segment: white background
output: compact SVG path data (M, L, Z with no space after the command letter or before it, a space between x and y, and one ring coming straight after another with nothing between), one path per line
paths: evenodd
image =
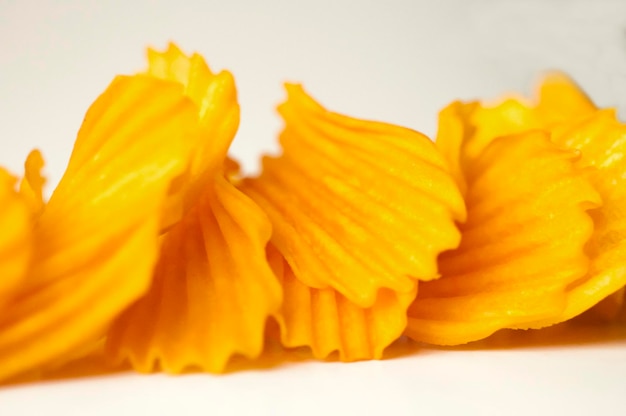
M29 149L39 147L47 160L48 193L61 176L85 110L116 74L143 70L146 45L162 48L172 39L186 52L200 51L214 70L230 69L236 77L243 119L231 151L249 173L257 171L259 154L276 150L275 139L281 124L273 109L284 98L283 81L301 81L312 95L329 108L346 114L405 125L433 136L437 111L454 99L493 98L510 91L530 92L534 81L544 69L561 69L571 74L600 106L618 106L623 116L626 110L626 1L494 1L288 1L22 1L0 0L0 163L19 175ZM623 331L611 340L592 342L606 337L599 331L546 349L545 342L511 350L417 351L402 359L346 365L323 363L287 364L270 371L247 371L224 376L150 377L131 375L0 389L0 414L250 414L590 414L623 414L626 394L626 343Z

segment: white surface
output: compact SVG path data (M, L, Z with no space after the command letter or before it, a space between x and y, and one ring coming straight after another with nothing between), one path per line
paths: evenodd
M213 69L230 69L236 77L242 110L241 126L231 152L243 162L248 172L256 171L259 153L276 149L275 137L281 125L273 109L284 97L281 85L284 80L299 81L328 108L355 116L398 123L433 135L437 111L455 98L494 97L513 90L528 92L539 71L556 68L571 73L600 106L619 106L623 115L626 108L626 1L413 1L347 2L319 0L308 3L281 1L199 1L195 2L105 1L0 1L0 164L19 174L28 151L35 146L43 150L51 186L60 178L85 111L116 73L131 73L144 67L144 46L165 47L168 40L174 40L187 52L198 51L204 55ZM124 376L0 389L0 414L206 414L210 413L285 414L363 413L368 414L623 414L626 387L626 341L618 341L579 346L498 351L427 351L396 360L347 365L309 363L284 366L271 371L249 371L221 377L191 376L181 378Z
M179 415L222 414L253 415L317 415L336 414L353 415L435 415L444 414L467 415L623 415L626 366L626 342L584 347L496 351L424 351L408 358L386 361L347 364L335 363L301 363L268 371L243 372L222 376L195 375L180 377L130 375L41 385L0 391L0 408L3 415L27 415L52 414L75 415Z

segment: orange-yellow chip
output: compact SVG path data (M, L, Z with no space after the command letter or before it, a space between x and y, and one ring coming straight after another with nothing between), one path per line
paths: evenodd
M195 53L190 56L185 55L173 42L164 52L148 49L148 68L146 72L149 76L177 83L183 87L185 96L191 99L195 105L199 121L198 141L194 143L194 148L188 177L183 185L185 196L180 199L188 209L202 193L204 186L211 181L213 176L222 174L222 168L229 147L238 128L240 113L234 79L229 71L212 72L203 57Z
M581 168L592 167L591 182L598 191L603 201L602 207L591 212L594 222L594 231L587 250L591 260L590 269L586 275L568 287L566 309L556 318L546 321L550 323L564 321L583 312L610 295L618 291L626 285L626 264L624 260L626 253L626 126L617 121L613 112L608 109L596 113L570 128L556 132L551 137L557 143L580 151L582 156L578 163ZM623 300L623 295L613 298L615 312L619 311L619 306Z
M546 75L539 85L534 103L528 103L523 100L509 99L493 106L474 103L455 103L441 112L438 145L449 162L461 188L465 187L465 176L473 162L491 142L501 136L536 129L548 130L552 141L559 145L581 151L581 157L577 165L580 169L590 165L598 169L589 178L604 202L602 208L591 212L594 222L595 231L589 245L592 259L590 274L568 289L568 306L559 317L542 321L541 326L566 320L584 311L624 286L626 270L621 267L620 257L623 243L620 230L622 218L621 207L623 203L620 193L623 172L622 163L624 126L618 123L610 110L597 111L593 103L571 78L561 73L551 73ZM601 313L614 315L619 312L624 297L612 296L601 307Z
M120 358L128 358L136 370L146 372L161 368L171 374L193 369L215 372L223 371L229 359L236 353L254 359L262 352L264 330L267 317L278 310L281 302L281 289L265 258L265 246L270 236L270 225L268 219L253 202L222 178L217 180L179 224L172 228L164 237L154 282L148 294L124 313L111 330L107 347L110 353Z
M381 288L404 294L413 290L416 280L428 280L438 277L436 256L442 251L456 246L460 237L453 220L462 220L465 214L462 199L443 161L429 140L417 132L386 124L353 119L327 111L309 97L300 86L287 85L288 100L278 108L287 125L280 138L284 153L279 158L265 158L260 178L243 181L242 187L268 214L274 228L272 242L285 258L297 279L312 289L333 289L357 306L367 308L374 306Z
M44 165L44 161L41 153L37 150L33 150L28 156L25 165L25 175L20 184L20 192L28 202L35 218L39 216L43 210L44 206L43 187L46 181L41 172Z
M421 284L417 298L409 310L408 335L417 340L437 344L459 344L483 338L502 328L526 328L543 326L534 322L559 316L565 307L567 289L587 272L588 260L584 248L592 233L593 223L587 211L601 202L587 177L587 172L575 167L577 152L564 150L551 143L546 133L531 132L520 135L500 138L492 141L466 169L468 221L460 226L462 239L460 247L442 255L439 262L442 278Z
M262 351L266 320L280 308L282 290L265 257L265 247L270 237L271 227L267 217L254 202L234 187L227 178L236 176L237 164L226 157L226 151L233 138L239 117L239 108L232 76L228 73L213 74L199 55L186 56L172 44L164 53L150 51L148 75L178 83L192 101L199 119L198 142L194 143L194 154L188 174L169 198L170 206L182 207L182 220L168 223L169 227L165 233L153 284L148 294L126 311L111 328L107 345L107 354L117 360L128 359L135 369L145 372L160 369L173 373L194 369L222 373L231 357L237 355L256 358Z
M596 107L590 99L572 79L563 73L558 72L546 73L537 88L535 113L541 125L548 128L552 128L564 123L569 124L595 113Z
M33 249L32 244L32 221L28 206L24 198L17 193L14 188L16 179L5 170L0 167L0 317L4 314L3 306L7 304L25 277L30 264Z
M315 289L307 286L297 279L290 267L279 252L271 244L268 250L268 256L271 264L282 285L284 292L284 301L280 310L276 315L281 331L281 340L284 346L291 348L305 346L310 347L315 358L324 359L337 350L342 361L351 361L367 359L381 359L386 347L401 336L406 326L406 311L416 294L416 285L411 291L404 293L396 293L387 289L380 290L375 304L368 308L360 308L333 289Z
M561 73L556 72L546 74L540 82L534 103L521 97L510 97L495 103L469 102L468 103L454 102L441 111L436 142L444 157L448 162L455 178L464 193L466 186L464 176L468 168L490 143L499 137L521 133L536 129L551 131L564 125L570 125L593 113L596 109L591 101L569 77Z
M106 328L119 312L145 292L149 285L159 246L158 236L166 198L171 185L187 168L191 150L186 127L197 123L192 104L182 96L182 91L177 85L143 76L118 77L90 108L78 136L67 170L34 226L34 253L32 265L18 292L0 315L0 379L14 377L23 372L63 363L103 336ZM27 179L34 196L39 187L27 171Z

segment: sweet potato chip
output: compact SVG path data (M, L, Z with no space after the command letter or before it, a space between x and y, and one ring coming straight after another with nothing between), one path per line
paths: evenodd
M196 119L192 104L182 96L178 85L141 76L131 77L118 77L90 108L79 133L67 170L34 226L34 260L25 279L0 316L0 380L15 376L22 372L63 362L104 335L107 326L122 310L146 291L149 286L159 246L158 237L166 196L172 182L185 171L191 151L186 133L188 125L193 125ZM39 187L27 171L27 179L34 196Z
M593 222L586 211L599 205L600 198L587 177L588 172L575 167L577 152L562 149L550 142L547 134L537 131L493 140L466 169L468 221L460 226L462 238L460 247L442 255L439 262L442 277L436 281L421 283L417 298L409 310L408 335L417 340L437 344L459 344L483 338L502 328L525 328L542 326L532 322L553 318L561 314L566 304L565 291L575 282L586 274L589 261L584 250L593 230Z
M399 293L386 289L380 290L375 304L368 308L361 308L348 300L334 289L315 289L307 286L298 280L289 266L277 249L270 245L268 255L271 264L282 285L284 292L284 301L280 310L276 317L280 327L282 344L289 348L305 346L310 347L314 357L321 359L329 357L331 353L338 351L341 361L351 361L367 359L381 359L386 347L401 336L406 326L406 310L415 297L417 285L409 292Z
M278 108L287 125L280 138L283 149L281 157L264 159L263 172L259 178L245 180L242 187L268 214L275 230L271 241L284 256L297 279L313 289L333 289L359 307L368 308L375 304L379 290L386 289L404 294L413 290L416 280L429 280L438 277L436 257L441 251L457 246L459 236L453 220L464 220L465 210L460 195L443 161L427 138L416 132L391 125L354 119L329 112L314 101L299 86L287 85L288 100Z
M150 292L124 313L111 330L108 349L120 358L128 357L134 369L145 372L160 368L173 374L192 369L216 372L223 371L229 359L237 353L254 359L262 352L265 323L269 314L277 311L281 301L281 289L265 258L265 246L270 236L270 222L255 204L221 177L185 217L163 237L163 245Z
M183 206L180 222L172 222L162 238L163 242L153 284L149 292L118 319L110 331L107 347L108 355L118 360L128 359L136 370L145 372L161 369L174 374L193 369L222 373L232 355L256 358L262 351L266 321L280 306L282 290L265 257L265 247L270 237L271 227L268 219L256 204L232 185L227 178L235 175L236 164L226 157L226 151L233 138L239 118L239 110L234 83L229 73L213 74L200 55L186 56L172 44L164 53L150 51L148 74L177 83L184 88L184 93L193 101L199 120L198 137L188 175L179 184L179 192L170 194L171 206Z
M580 151L582 156L578 162L580 168L592 167L590 178L591 182L598 191L603 201L602 207L591 212L594 222L594 231L587 248L591 261L590 269L587 275L572 284L567 290L567 307L558 318L546 321L552 323L567 320L583 312L610 295L618 291L626 285L626 264L623 260L626 254L626 126L617 121L612 110L603 110L596 113L570 128L553 133L552 139L557 143ZM623 301L623 295L613 298L615 314L619 311L619 306Z
M26 276L30 263L33 249L31 213L25 199L14 190L16 179L5 170L0 168L0 289L0 316L5 313L3 307L9 300Z

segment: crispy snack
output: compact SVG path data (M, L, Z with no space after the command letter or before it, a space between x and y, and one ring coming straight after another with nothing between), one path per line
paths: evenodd
M143 372L225 371L232 357L260 358L267 336L275 336L286 348L309 347L314 357L324 360L336 352L341 361L381 359L386 348L404 334L419 341L450 346L481 339L503 328L539 328L565 321L590 310L608 320L624 314L626 269L626 129L611 110L599 110L567 76L552 72L541 83L535 102L514 96L496 104L454 102L441 112L436 145L418 132L388 124L356 119L328 111L296 85L287 85L287 100L277 108L286 125L280 137L282 155L265 158L259 178L240 178L237 163L226 156L239 124L240 112L234 80L228 71L213 73L200 55L186 55L172 43L165 52L148 50L148 70L138 75L117 77L88 110L64 175L48 202L43 199L43 158L37 150L29 154L21 182L0 167L0 383L92 368L131 368Z
M593 223L587 211L599 205L600 200L584 171L575 167L576 152L559 148L549 141L547 134L536 131L494 140L471 164L464 179L467 185L466 200L468 208L468 221L461 225L462 239L459 248L443 254L439 261L442 278L421 284L417 298L409 310L408 335L416 340L437 344L453 345L481 339L502 328L526 328L543 326L532 322L559 316L566 302L564 293L569 286L585 275L589 266L584 248L593 230Z
M33 248L31 214L26 199L15 190L16 179L5 170L0 167L0 231L0 277L0 312L3 311L3 307L23 282L26 276L31 261Z
M253 198L267 213L274 228L271 242L285 261L275 260L277 273L283 284L285 300L278 319L282 329L282 340L286 346L311 346L315 356L323 358L336 349L343 360L380 358L385 347L400 336L406 324L406 309L416 291L417 282L438 278L436 259L438 254L457 245L460 235L453 221L465 219L465 209L461 196L440 156L430 140L419 133L392 125L354 119L324 110L297 85L287 85L288 99L278 109L287 124L280 137L283 153L279 158L265 158L261 177L243 181L241 189Z
M4 380L32 370L38 370L64 363L104 336L107 327L121 311L145 292L150 284L159 246L158 236L168 191L177 178L185 171L191 152L186 127L194 123L195 117L191 104L182 96L180 88L175 85L143 76L130 77L118 77L90 108L79 133L67 170L46 206L42 207L40 167L44 164L37 155L29 157L25 179L22 185L22 196L30 211L31 224L24 237L32 233L32 260L21 282L3 302L0 320L0 379ZM19 224L15 217L11 223Z
M108 355L118 361L129 360L135 370L145 372L160 369L172 373L193 369L215 372L222 372L232 356L238 354L251 358L257 357L262 351L266 319L278 310L282 299L280 287L265 258L265 246L270 237L271 227L268 219L256 204L231 184L227 178L233 175L233 164L226 159L226 152L234 136L240 116L233 78L228 72L212 73L200 55L186 56L173 44L164 53L149 51L149 76L175 83L184 89L184 95L192 100L198 122L190 167L177 192L170 195L170 206L180 208L181 217L172 217L164 234L152 285L148 293L120 316L110 330L106 348Z
M417 290L417 282L411 291L404 293L397 293L387 289L380 290L374 305L367 308L360 307L350 301L334 289L314 289L298 280L287 262L274 246L268 247L268 257L275 273L279 277L284 293L284 301L279 312L276 316L281 332L281 340L284 346L291 348L305 346L310 347L314 357L321 359L327 358L334 352L338 352L341 361L350 361L382 358L384 350L401 335L406 325L406 310L415 297Z
M598 111L586 95L565 74L554 73L546 75L539 88L535 104L512 98L493 106L476 103L454 103L441 112L438 143L466 195L470 221L462 226L463 236L461 248L441 257L442 279L424 286L410 311L408 334L417 339L435 343L456 344L481 338L502 327L523 328L538 328L567 320L589 309L604 299L601 310L604 316L618 314L623 300L620 290L626 283L626 270L621 261L626 245L624 241L623 184L626 128L618 122L611 110ZM522 137L536 136L540 132L553 143L547 146L571 150L569 173L580 183L570 183L571 192L560 194L564 182L550 173L559 165L555 162L529 172L527 166L536 166L542 154L519 154L510 158ZM575 264L582 264L582 259L565 261L568 248L573 257L576 248L586 256L588 265L564 280L557 297L550 286L556 277ZM481 313L495 319L498 315L491 306L497 297L493 289L497 279L510 286L511 299L500 307L501 322L476 317ZM493 177L488 194L478 199L474 177L496 169L501 166L500 178ZM555 227L567 217L567 209L590 209L589 203L598 205L587 212L594 224L591 230L585 221L570 219L560 232ZM504 256L511 238L522 240L527 233L530 238L525 250L522 246ZM474 296L475 319L456 299L469 299ZM521 308L520 303L525 296L530 296L538 304ZM444 314L440 306L448 302L458 315ZM463 264L464 252L475 253L475 261ZM543 238L553 249L537 250ZM545 264L547 269L535 275L534 265ZM504 254L499 260L488 256L496 250ZM487 212L485 207L498 204L500 209ZM538 205L547 190L551 199ZM493 154L498 146L500 154L490 159L485 155ZM599 194L594 198L589 185ZM513 213L525 213L526 218ZM543 279L537 287L536 279Z

